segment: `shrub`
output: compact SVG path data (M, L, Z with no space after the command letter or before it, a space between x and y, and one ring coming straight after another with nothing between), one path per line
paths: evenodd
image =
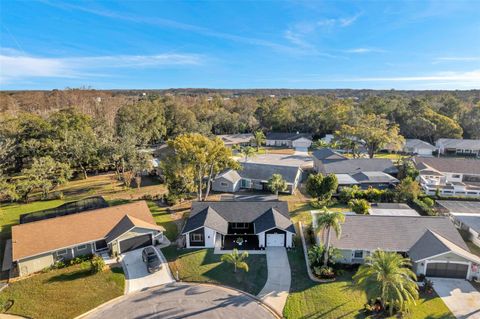
M314 273L319 277L325 279L331 279L335 277L335 274L332 268L327 266L323 266L319 267L314 267Z
M414 209L418 210L421 214L422 215L432 216L436 216L437 215L435 211L421 200L417 199L414 200L409 203L413 206Z
M433 207L435 203L434 200L428 197L423 197L421 200L429 207Z
M426 278L424 278L423 282L423 286L422 288L423 292L430 294L433 292L433 282L430 280Z
M100 256L95 256L91 259L90 264L91 262L91 269L92 273L97 273L103 271L104 267L105 267L105 263L102 257Z
M169 205L175 205L180 202L181 199L180 195L177 195L169 193L170 194L166 194L164 197L165 202Z
M357 214L368 214L368 211L370 207L370 205L368 201L364 199L351 199L353 200L349 201L349 207Z
M54 269L60 269L65 267L67 265L62 261L58 261L54 263L53 268Z

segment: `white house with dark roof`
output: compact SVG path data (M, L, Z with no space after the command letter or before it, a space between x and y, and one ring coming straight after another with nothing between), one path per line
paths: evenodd
M271 132L266 135L266 146L284 147L293 148L298 151L306 152L312 143L312 135L308 133L303 133L295 132L291 133L285 132Z
M463 196L480 197L480 160L470 159L448 158L433 158L415 157L413 161L419 173L418 181L427 195L434 195L437 191L444 196Z
M346 215L345 221L342 225L341 237L331 236L331 245L340 250L341 256L337 261L342 263L353 264L361 264L365 262L365 258L378 249L397 252L409 257L412 261L412 269L417 275L421 274L432 277L461 278L470 280L474 277L478 278L480 274L480 257L472 254L455 227L448 217L400 216ZM326 234L321 233L317 238L324 242Z
M420 156L429 156L429 157L433 156L433 152L437 150L437 147L434 146L429 143L422 140L416 139L406 139L405 144L403 148L404 153L412 154Z
M480 140L470 139L457 139L441 138L436 141L436 145L438 148L440 154L462 155L463 156L467 155L470 156L475 156L480 157Z
M279 201L221 201L219 202L193 202L190 214L181 232L185 236L186 248L218 248L222 250L230 250L234 248L241 250L256 250L271 246L292 247L295 230L293 225L289 218L288 203Z
M476 245L480 247L480 202L472 201L455 201L437 200L436 203L440 211L450 216L455 225L460 229L464 230L468 235L469 240Z

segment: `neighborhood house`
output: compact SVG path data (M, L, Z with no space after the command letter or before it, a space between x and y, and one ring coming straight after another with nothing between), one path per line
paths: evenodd
M137 202L52 218L12 226L12 261L16 266L20 276L26 275L43 270L58 261L65 261L82 255L108 253L114 255L150 245L157 241L162 241L164 228L157 225L145 201Z
M420 156L426 156L430 157L433 156L433 152L437 149L436 147L424 141L417 139L406 139L405 145L404 146L403 151L408 154L412 154Z
M270 146L283 147L293 148L297 151L307 152L312 143L312 135L307 133L298 133L300 132L292 133L285 133L274 132L266 134L266 146Z
M436 141L436 145L438 149L440 154L447 155L475 156L480 157L480 140L468 139L455 139L441 138Z
M468 237L471 242L480 247L480 202L466 201L450 201L440 200L436 202L439 207L440 211L450 216L455 225L460 229L466 232Z
M193 202L190 215L182 231L186 242L186 248L201 248L205 247L229 250L235 248L243 250L256 250L271 246L292 247L295 233L294 227L289 218L288 203L279 201L221 201L219 202Z
M216 135L224 142L225 146L231 147L236 145L243 146L247 146L251 144L252 142L253 137L254 137L252 133L245 133L241 134L236 134Z

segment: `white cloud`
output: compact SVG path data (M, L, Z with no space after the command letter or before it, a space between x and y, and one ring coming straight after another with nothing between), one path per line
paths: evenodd
M103 56L81 57L55 58L29 56L11 49L2 49L0 56L0 82L6 83L12 79L43 77L68 78L75 78L100 74L90 72L96 72L100 69L139 68L146 67L160 67L186 65L197 65L203 62L202 56L191 54L178 54L134 55Z
M452 56L448 57L439 57L435 59L433 63L436 64L436 63L449 62L475 62L480 61L480 56Z
M376 48L366 48L360 47L362 48L354 48L346 50L343 52L350 53L358 54L371 53L381 53L385 52L385 50Z

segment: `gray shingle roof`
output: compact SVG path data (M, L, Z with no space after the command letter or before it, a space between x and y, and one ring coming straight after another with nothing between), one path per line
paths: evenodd
M259 180L267 181L271 178L273 174L281 174L283 178L287 181L287 183L293 184L298 173L301 168L297 166L290 166L272 165L264 163L259 163L241 162L243 169L237 172L243 178Z
M228 230L228 223L238 222L255 223L255 228L257 233L274 227L294 232L293 226L289 218L288 203L280 201L267 201L263 202L259 201L252 202L244 201L227 201L223 202L192 202L192 206L190 216L185 225L181 233L186 233L203 226L211 228L221 233L226 234Z
M389 174L395 174L399 171L394 165L392 161L388 159L379 159L374 158L372 159L352 159L327 163L323 164L323 173L330 174L328 173L343 174L354 174L360 172L369 172L380 171Z
M422 164L424 164L432 168L441 172L459 173L470 174L480 174L480 160L472 159L448 158L433 158L415 157L414 160L416 166L423 167Z
M464 224L478 233L480 233L480 216L470 215L458 215L454 214L455 218L456 219L460 221Z
M362 183L393 183L398 182L398 180L390 175L383 172L378 171L372 172L369 171L367 172L364 171L351 175L357 182Z
M441 235L462 248L468 250L468 248L455 227L448 217L400 216L383 216L361 215L347 215L345 222L342 226L342 234L340 240L332 235L332 245L337 248L342 249L358 249L373 250L380 248L389 251L407 252L423 235L428 229Z
M451 251L443 242L439 240L435 234L431 231L427 230L410 249L408 253L409 257L414 261L421 260L433 256Z
M480 149L480 140L468 139L455 139L441 138L436 141L437 147L440 143L441 144L446 148L471 149Z
M447 209L450 213L461 213L480 214L480 202L472 201L461 201L443 200L439 200L435 202Z
M216 178L223 178L233 183L235 183L241 179L241 177L236 170L228 169L230 170L225 171L217 176Z
M407 148L421 148L428 149L433 151L437 149L436 147L432 145L427 142L417 139L406 139L405 146Z
M253 133L247 133L243 134L233 134L217 135L224 143L226 145L232 145L245 143L249 143L253 137Z
M348 158L336 152L329 148L323 148L321 149L317 149L312 152L312 155L316 158L320 160L324 163L327 163L336 161L347 160Z
M271 133L267 133L266 138L268 140L295 140L299 138L304 137L310 139L312 139L312 134L306 133L286 132L269 132Z

